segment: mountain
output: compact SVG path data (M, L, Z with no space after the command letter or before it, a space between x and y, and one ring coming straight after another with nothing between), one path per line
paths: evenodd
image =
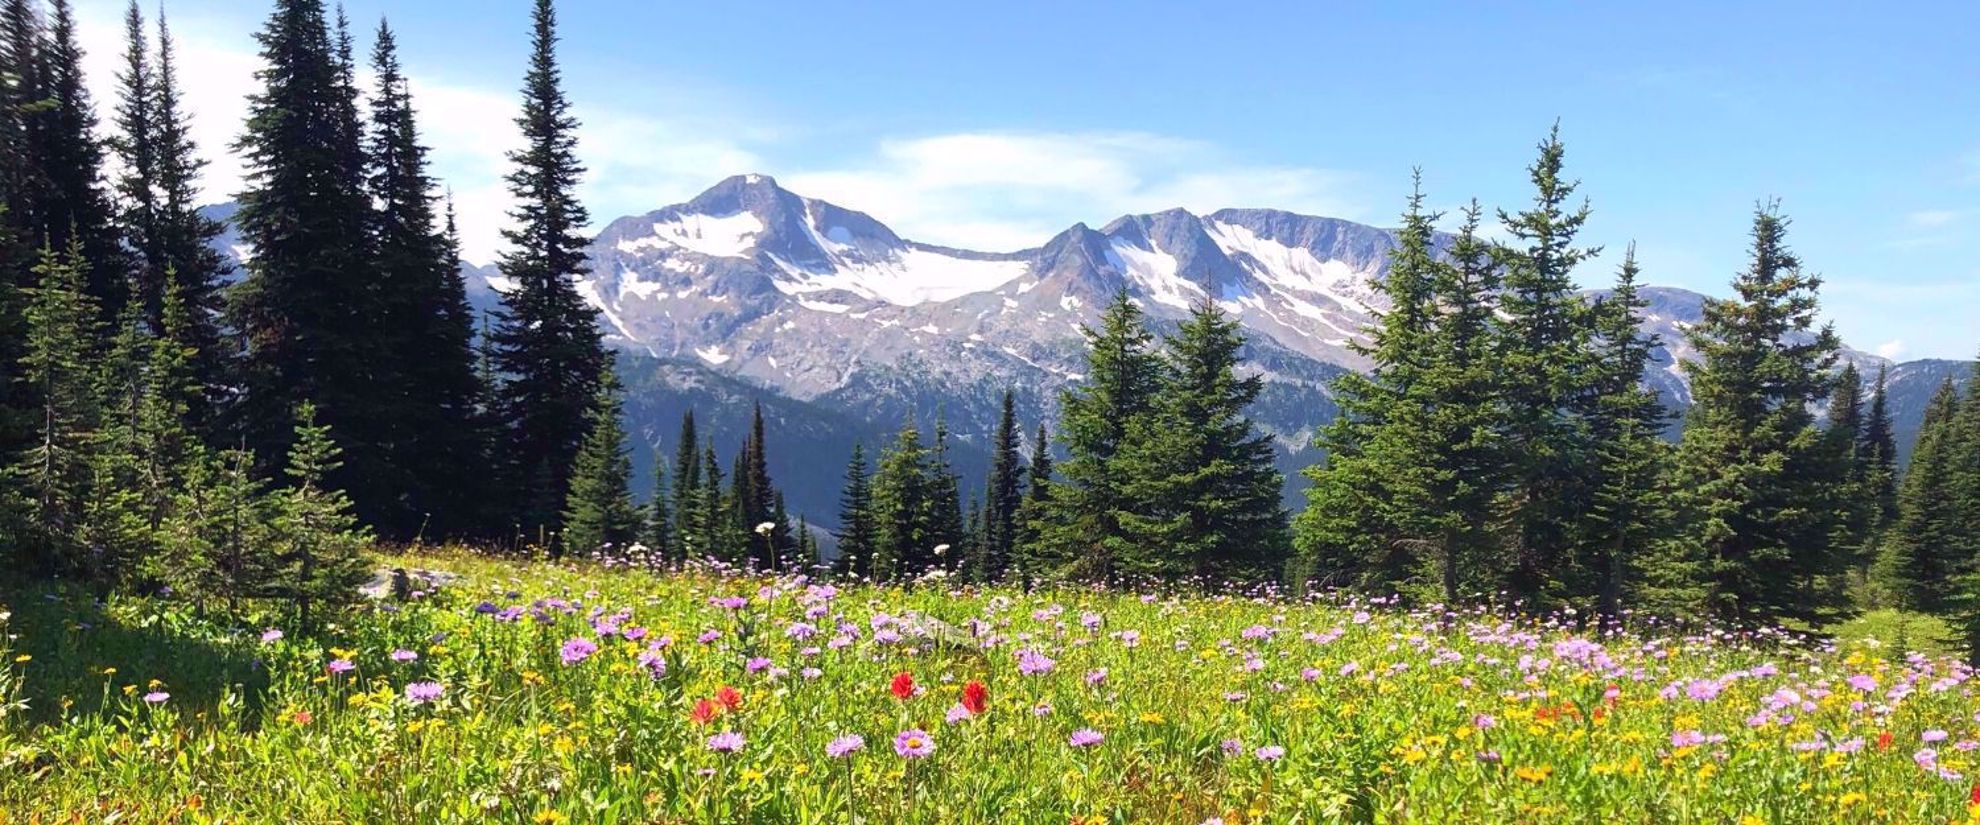
M1267 383L1253 416L1278 444L1292 504L1301 480L1293 471L1316 458L1306 447L1314 431L1337 413L1327 385L1337 374L1369 366L1351 345L1386 307L1370 283L1385 276L1393 232L1349 221L1266 209L1227 209L1200 215L1179 209L1120 217L1097 229L1078 223L1036 247L1008 252L973 251L907 240L869 215L786 191L767 175L742 175L726 179L687 202L610 222L589 247L590 272L579 280L628 376L630 427L643 441L636 452L644 479L655 449L668 456L681 410L692 406L726 454L740 441L752 401L762 401L777 424L769 429L773 473L787 490L793 510L826 525L835 522L838 475L854 440L875 447L910 417L927 432L939 415L956 435L955 462L967 488L979 484L986 468L981 447L994 427L1001 392L1013 388L1026 432L1051 416L1059 391L1082 377L1082 327L1123 287L1147 311L1157 332L1170 332L1192 303L1209 296L1241 319L1249 337L1245 360ZM1683 331L1701 320L1706 296L1682 289L1648 286L1643 327L1662 341L1644 378L1677 410L1691 397L1680 363L1692 356ZM1906 448L1930 390L1958 361L1893 365L1893 405ZM495 267L463 265L473 304L491 310L510 286ZM1849 350L1869 378L1886 360Z

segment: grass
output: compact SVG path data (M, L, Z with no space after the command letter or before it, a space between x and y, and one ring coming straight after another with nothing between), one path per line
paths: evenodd
M0 822L61 822L1003 822L1760 823L1965 823L1980 743L1970 671L1945 658L1882 656L1898 638L1922 645L1945 631L1911 616L1869 614L1843 628L1840 645L1780 632L1749 638L1656 632L1591 640L1554 621L1410 612L1351 602L1284 603L1229 597L851 586L835 593L802 582L491 561L458 555L398 561L459 572L461 581L403 603L369 604L315 638L263 636L274 621L223 622L178 602L12 587L0 687ZM933 753L903 757L895 740L919 729ZM972 681L988 692L982 714L958 710ZM837 759L826 748L856 734L864 748Z

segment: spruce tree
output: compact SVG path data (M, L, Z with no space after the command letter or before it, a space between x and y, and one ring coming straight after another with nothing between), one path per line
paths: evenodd
M908 421L897 435L893 445L882 454L871 483L871 509L874 528L874 546L864 571L876 580L889 581L918 576L936 564L933 538L936 521L935 493L929 452L914 424Z
M187 464L183 483L174 491L168 513L161 525L160 581L201 606L213 600L224 604L229 615L238 615L244 601L276 592L277 559L269 549L275 541L273 503L252 472L253 457L240 450L200 455Z
M1162 384L1151 411L1135 425L1145 430L1119 454L1136 510L1123 515L1123 526L1135 537L1136 551L1122 558L1124 572L1170 580L1186 575L1204 583L1276 577L1285 561L1290 539L1280 496L1284 481L1273 464L1273 449L1268 438L1258 432L1246 413L1264 387L1262 377L1237 375L1244 340L1239 321L1207 298L1195 305L1175 336L1167 340Z
M100 584L112 573L105 558L79 540L91 494L103 413L98 371L98 326L96 305L86 290L86 263L82 260L80 240L73 238L64 252L44 248L34 272L38 284L28 292L24 351L20 364L22 381L32 389L38 402L31 445L13 461L12 476L25 502L26 531L20 538L29 550L29 561L40 570Z
M577 292L573 278L585 271L585 239L581 233L589 216L577 197L576 184L583 169L576 156L577 124L562 89L555 51L557 20L550 0L535 2L531 63L524 83L522 112L516 120L524 135L525 148L510 154L509 188L517 203L509 215L515 224L502 233L510 248L500 259L500 269L516 286L505 295L494 336L495 366L505 378L499 393L499 407L508 431L506 453L521 482L524 524L555 526L558 514L531 503L563 499L572 460L586 431L586 418L605 357L593 310Z
M1646 584L1643 576L1655 557L1645 549L1662 546L1675 526L1667 482L1668 446L1660 437L1669 416L1654 393L1642 384L1642 375L1659 340L1639 331L1644 303L1637 289L1638 267L1633 243L1626 252L1613 290L1591 308L1594 325L1593 397L1588 405L1588 425L1593 446L1590 458L1591 500L1576 541L1584 550L1578 565L1595 581L1596 612L1606 630L1619 627L1626 597L1639 592L1655 593L1655 584Z
M1703 321L1687 333L1700 358L1689 367L1694 403L1678 452L1678 486L1689 514L1685 548L1700 574L1698 595L1708 616L1748 627L1789 618L1813 619L1828 607L1817 588L1819 578L1833 574L1834 478L1811 407L1832 388L1829 373L1839 347L1832 329L1816 326L1818 278L1803 271L1784 241L1788 222L1773 204L1763 204L1755 213L1751 263L1734 279L1735 299L1706 301Z
M966 524L958 478L949 459L950 434L944 419L938 412L932 448L928 457L928 484L931 513L927 540L931 549L945 545L949 546L931 563L946 568L952 567L955 560L962 558L961 549L965 544Z
M1953 575L1967 561L1955 554L1961 542L1959 508L1956 499L1957 420L1962 409L1974 405L1970 399L1963 405L1951 377L1941 383L1926 407L1916 443L1897 496L1898 514L1891 527L1877 569L1878 584L1894 605L1916 611L1943 612L1953 596Z
M413 355L385 352L367 232L370 205L351 168L349 92L324 19L321 0L280 0L258 37L262 47L261 89L250 97L247 130L235 146L245 162L247 186L236 221L245 243L252 248L245 279L230 290L232 320L247 344L241 375L241 426L247 445L264 462L283 455L302 430L293 426L294 410L308 401L345 456L325 483L348 494L365 522L397 524L402 512L403 470L391 462L394 391L393 355Z
M845 475L845 483L840 497L838 554L834 561L833 571L840 576L869 576L873 574L872 563L877 541L870 473L863 445L855 442Z
M1868 545L1874 547L1881 532L1897 519L1897 453L1888 400L1888 367L1880 365L1857 451L1864 463L1866 493L1869 498L1871 515Z
M295 606L302 630L312 630L320 614L358 599L357 587L370 576L366 551L371 535L358 523L347 495L328 485L342 459L339 450L325 426L316 423L314 404L303 402L296 411L296 431L284 470L290 484L275 495L272 527L275 544L271 594Z
M1007 388L1002 397L998 427L991 445L991 468L984 495L980 552L973 556L976 562L970 576L977 581L992 582L1001 580L1010 569L1018 540L1018 513L1026 491L1019 430L1016 423L1013 392Z
M708 552L703 542L704 530L702 523L703 512L700 508L702 481L698 438L693 410L684 412L678 439L673 478L673 510L676 519L675 538L671 546L677 557L685 560L704 555Z
M587 554L607 548L621 550L638 538L641 521L630 492L632 468L622 421L622 404L617 383L607 370L591 413L591 430L574 462L567 501L563 514L562 548L568 552Z
M390 396L395 427L389 458L406 472L406 505L398 522L379 526L399 538L429 531L443 537L471 532L491 491L483 482L488 455L477 407L482 391L476 373L472 320L453 239L439 228L434 180L427 173L426 149L419 141L410 94L397 57L396 41L388 25L380 23L371 60L376 84L371 100L367 190L377 207L372 216L375 268L387 350L400 356L394 384L378 390Z
M1116 560L1139 552L1133 536L1122 526L1122 516L1133 507L1117 458L1136 431L1132 426L1153 407L1162 369L1142 313L1123 288L1103 311L1099 328L1081 327L1087 342L1086 380L1062 393L1060 433L1070 456L1057 467L1061 480L1053 481L1049 506L1038 521L1035 556L1039 563L1030 573L1102 581L1116 574Z
M1368 341L1353 341L1350 348L1373 363L1368 374L1345 373L1331 384L1340 414L1320 431L1315 444L1325 452L1325 460L1304 470L1311 482L1307 505L1295 523L1296 558L1289 577L1298 588L1313 583L1335 587L1353 585L1385 595L1413 585L1422 568L1420 526L1406 523L1421 507L1391 507L1405 498L1394 494L1408 480L1395 471L1418 446L1408 435L1402 416L1415 410L1406 398L1421 381L1431 348L1433 292L1439 265L1432 250L1436 214L1425 212L1419 172L1397 235L1398 246L1390 254L1388 276L1370 282L1391 307L1367 333Z
M1564 151L1557 126L1539 146L1540 156L1528 170L1534 188L1533 203L1524 211L1498 214L1511 243L1497 249L1496 262L1503 270L1503 288L1499 299L1502 373L1510 379L1503 386L1505 454L1510 457L1509 482L1500 502L1500 535L1507 552L1505 590L1534 608L1547 608L1572 593L1572 583L1561 580L1575 556L1575 526L1587 501L1586 473L1592 447L1574 405L1585 396L1595 371L1589 367L1591 327L1573 276L1577 266L1600 251L1574 245L1591 212L1586 202L1569 210L1578 183L1562 178Z
M1865 416L1862 394L1862 376L1854 364L1847 364L1836 376L1829 397L1825 428L1827 458L1832 464L1828 471L1833 485L1832 499L1836 507L1835 533L1830 550L1838 556L1837 566L1842 570L1857 571L1864 560L1860 553L1869 536L1876 503L1870 489L1870 467L1863 451Z
M724 482L712 438L705 445L701 463L703 470L703 482L697 497L698 518L696 526L701 532L696 542L700 553L703 557L736 564L745 549Z
M44 124L30 136L30 150L48 187L40 216L42 241L51 248L62 249L73 240L89 265L86 287L106 325L117 318L125 301L131 265L115 223L115 213L104 175L104 144L96 133L97 121L82 71L83 52L78 44L73 11L68 0L53 0L42 58L46 103L36 115Z
M158 40L152 121L155 127L156 259L146 263L176 288L186 313L177 325L160 322L160 330L191 355L188 364L196 391L188 397L187 426L210 445L223 440L222 413L233 398L238 379L239 345L221 329L226 306L221 287L233 269L214 244L225 228L199 211L199 175L206 164L190 134L191 122L182 105L173 42L167 22L162 13L157 22Z
M1036 430L1032 444L1032 451L1025 467L1026 479L1024 498L1017 511L1012 564L1016 577L1027 586L1049 567L1049 556L1041 556L1040 527L1052 511L1050 497L1054 476L1054 466L1047 429L1041 421Z
M118 218L126 240L135 255L135 286L129 297L143 306L143 316L156 332L163 281L166 276L158 227L158 157L156 113L158 98L156 75L145 23L136 0L130 0L125 13L126 46L122 68L116 76L119 91L114 120L116 131L109 143L121 165L115 188L122 207Z
M652 558L666 564L675 558L674 546L677 536L675 532L673 513L664 462L656 460L654 468L654 484L653 493L643 514L644 522L640 538Z

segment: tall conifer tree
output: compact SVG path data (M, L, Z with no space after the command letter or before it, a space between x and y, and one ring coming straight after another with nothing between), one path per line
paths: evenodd
M508 429L506 452L521 490L524 524L555 526L559 514L539 507L541 502L563 499L572 460L587 429L586 418L605 357L593 310L577 292L573 279L585 270L585 239L581 232L589 217L575 188L583 169L576 156L577 124L564 93L556 53L556 18L551 0L536 0L531 59L523 90L523 109L517 120L526 146L510 155L509 188L517 203L510 215L515 224L502 233L510 248L499 261L502 272L516 287L505 295L494 337L495 366L505 379L499 393L501 415Z

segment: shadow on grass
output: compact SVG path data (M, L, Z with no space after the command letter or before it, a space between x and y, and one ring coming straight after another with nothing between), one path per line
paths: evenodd
M256 659L250 639L234 637L192 617L188 610L142 599L124 599L110 607L78 589L56 589L48 585L0 582L0 612L12 611L6 632L15 635L9 658L30 657L25 661L5 663L24 677L22 697L30 703L26 718L33 722L53 722L67 713L86 715L140 701L155 679L182 718L214 717L229 685L241 696L244 721L257 719L268 674Z

